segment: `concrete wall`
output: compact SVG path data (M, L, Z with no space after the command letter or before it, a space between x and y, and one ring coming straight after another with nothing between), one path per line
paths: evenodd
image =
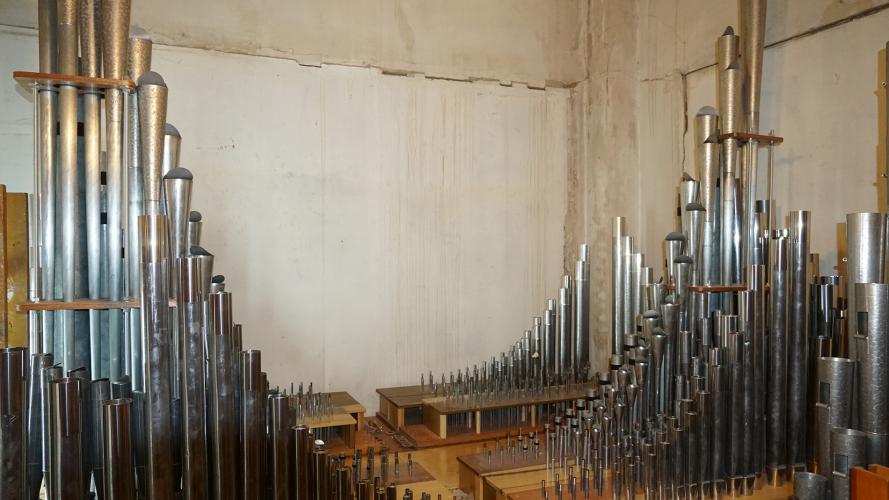
M225 275L234 296L235 320L244 324L245 345L261 349L272 384L314 380L317 388L350 390L373 411L377 406L374 388L417 382L423 370L455 370L499 352L530 326L530 319L557 290L562 269L563 222L565 217L569 89L530 89L525 86L386 75L377 69L331 65L307 67L290 60L156 45L153 66L164 76L171 91L168 118L183 134L182 164L195 173L193 207L205 213L204 245L216 255L216 271ZM13 190L29 190L32 182L32 109L27 94L10 81L0 87L0 150L5 151L0 177ZM32 29L0 29L0 75L36 66L36 38Z
M592 270L601 274L604 283L610 283L611 217L626 215L629 231L658 277L661 273L661 240L674 227L676 188L683 172L695 174L690 136L694 115L702 105L716 105L715 42L727 25L737 23L736 0L642 0L635 2L591 1L589 12L589 78L577 86L572 97L572 135L575 141L569 168L569 204L566 225L566 260L574 260L571 250L579 241L592 241L599 261ZM880 83L885 78L882 60L889 33L889 12L886 1L772 0L768 2L761 127L785 137L785 143L774 150L774 193L780 222L788 210L809 209L813 211L812 251L822 253L821 273L835 273L837 223L845 220L846 212L885 209L882 173L885 127ZM595 342L601 364L610 350L611 289L603 286L593 304Z

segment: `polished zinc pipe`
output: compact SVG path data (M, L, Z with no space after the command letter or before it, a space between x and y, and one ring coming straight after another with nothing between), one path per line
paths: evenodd
M261 377L261 352L257 350L239 352L240 371L242 375L240 388L241 393L240 432L242 447L240 470L241 484L241 499L261 498L264 485L263 467L264 458L265 422L262 409L265 403L264 390ZM286 430L292 446L296 446L292 436L292 432L288 426ZM292 496L298 488L296 477L292 477L294 489L291 493ZM288 454L292 455L292 450L287 450ZM292 466L287 475L293 471Z
M56 168L56 118L58 91L52 86L42 86L37 89L35 123L35 151L36 155L35 176L35 191L39 223L33 235L39 256L38 298L46 300L55 299L55 263L56 253L55 240L57 207L56 200L57 173ZM38 28L39 70L44 73L58 73L58 39L57 35L58 11L56 0L38 0ZM55 313L47 311L41 314L42 352L52 354L54 342L54 323Z
M134 299L140 292L140 282L141 264L136 252L141 246L139 239L139 224L138 219L143 213L143 181L141 153L141 141L138 98L138 92L130 92L126 95L127 103L126 110L127 176L127 233L126 237L127 259L127 296ZM137 82L141 75L150 70L152 47L152 42L143 30L134 27L130 30L128 40L126 73L128 78ZM141 321L140 314L133 310L127 311L130 349L128 362L134 390L144 391L141 368L143 363Z
M564 348L557 342L556 325L556 302L552 299L547 299L547 309L544 311L543 320L542 340L543 344L544 375L551 384L554 375L557 379L561 373L559 365L557 361L557 354Z
M0 348L0 498L11 500L25 500L28 496L28 436L27 429L29 356L26 347ZM33 445L39 446L39 441Z
M887 221L885 213L851 213L846 215L847 262L847 303L850 309L854 308L857 303L856 296L856 283L878 283L885 282L886 230ZM857 314L849 314L847 318L848 343L847 348L849 357L855 359L855 343L852 339L857 329Z
M854 386L856 362L847 358L823 357L818 359L816 374L816 400L814 412L815 423L813 444L814 448L815 470L820 473L825 474L830 471L830 431L834 428L849 428L852 420L852 394L855 390Z
M787 298L788 305L787 362L788 404L787 441L788 465L797 469L805 467L806 451L806 403L808 370L807 361L809 303L808 283L809 279L807 264L809 252L810 211L791 211L787 218L789 230L788 249L788 288Z
M865 466L867 457L867 435L860 431L851 429L835 428L831 430L831 450L832 456L831 465L832 499L837 500L845 500L850 498L850 477L852 468L858 466Z
M105 92L106 135L105 139L106 149L107 237L105 253L107 257L107 287L109 300L118 301L124 296L124 274L121 248L125 247L126 238L123 230L127 222L124 215L126 210L125 201L124 169L125 141L124 130L125 116L124 91L118 88L109 88ZM130 20L130 0L96 1L96 5L101 3L102 45L102 67L105 78L120 79L126 78L128 49L127 43ZM109 374L112 380L116 380L125 373L124 367L128 365L130 374L135 368L129 359L130 353L121 352L123 345L129 344L132 351L132 336L124 343L123 312L119 310L108 310L108 317L110 361ZM124 253L126 259L136 260L138 245L129 247ZM130 231L136 232L138 226L133 226Z
M210 475L211 491L214 499L225 500L233 500L238 497L237 480L237 452L238 426L235 410L234 358L232 353L230 335L218 335L211 332L208 337L210 348L210 362L208 422L208 433L210 440Z
M187 225L186 249L190 251L191 248L195 246L200 246L200 242L202 221L202 216L200 212L196 211L191 211L189 214Z
M101 204L101 167L100 163L101 145L100 94L96 91L87 91L82 95L84 180L88 295L90 299L100 299L102 259L102 246L100 226ZM101 61L99 27L99 0L81 0L79 22L80 44L80 74L92 78L101 76ZM100 338L100 329L105 330L100 323L101 313L97 310L89 310L90 373L97 379L101 372L100 345L108 342ZM109 351L113 360L114 353L109 344Z
M104 482L105 466L103 453L102 434L103 425L102 404L111 399L111 384L107 378L101 378L82 385L85 389L90 391L88 405L85 414L88 424L84 428L83 444L85 453L84 459L88 462L88 472L92 474L98 498L105 498ZM84 478L89 483L89 474Z
M822 475L809 472L799 472L794 475L793 492L793 496L794 500L824 500L828 498L829 484L829 480Z
M785 229L776 229L774 233L772 245L771 270L770 309L769 323L768 398L766 406L766 467L770 484L777 485L782 483L782 477L786 470L787 460L786 452L787 404L787 372L788 284L787 280L788 272L789 231Z
M579 258L576 264L574 299L574 337L575 367L577 378L585 380L590 367L589 323L590 319L590 290L589 247L585 244L581 244L578 251Z
M173 262L186 254L187 219L190 209L190 205L193 176L187 169L177 167L167 172L163 177L165 210L169 222L170 234L169 233L171 258ZM183 346L181 340L182 329L187 327L180 321L174 322L172 350L173 395L174 399L180 398L181 357ZM174 301L178 297L181 277L178 267L173 270L173 278L171 282L171 297Z
M163 179L166 179L167 174L180 167L181 135L177 128L169 123L164 124L164 132L163 153L161 165L161 175ZM164 204L166 196L166 182L162 180L161 187L161 197L163 213L169 215L167 211L167 206Z
M573 371L572 359L573 345L573 337L571 303L571 277L567 275L563 277L563 285L559 291L559 298L557 319L559 343L562 347L558 354L559 359L560 371L563 380L569 378L569 374Z
M615 217L612 222L612 354L621 354L623 346L623 337L625 330L624 324L623 307L624 294L623 289L624 280L623 277L623 256L624 246L621 239L625 237L625 227L626 223L624 217Z
M293 445L290 475L294 481L293 500L307 500L309 497L309 459L311 447L311 435L308 428L302 424L291 427L292 439Z
M178 269L179 291L177 306L180 327L179 331L181 351L180 365L181 373L181 394L183 442L183 499L188 500L196 500L208 497L208 461L205 428L206 395L204 379L204 346L203 315L204 299L201 293L203 277L202 279L201 257L188 256L177 258Z
M631 317L633 332L635 334L638 324L639 317L644 311L642 304L642 284L644 277L643 271L644 263L644 257L641 253L635 252L630 254L630 267L629 271L630 291Z
M103 461L105 465L104 484L105 498L117 500L136 500L133 454L132 399L113 399L102 402L102 431Z
M705 106L700 109L696 115L694 123L694 139L696 172L700 183L700 202L704 208L704 218L701 239L701 261L698 267L699 283L704 284L716 283L720 280L719 263L719 248L720 234L718 230L718 209L719 204L717 188L717 181L720 175L719 164L719 157L718 128L719 116L715 109L709 106Z
M289 462L290 457L289 448L291 434L289 430L293 419L288 396L279 394L268 398L269 412L269 436L271 447L270 481L273 500L289 500L291 496L289 485L289 472L291 468Z
M45 425L43 429L44 433L42 441L44 461L43 462L43 477L47 491L52 491L53 486L52 482L53 478L50 472L52 457L52 420L50 402L51 404L51 381L62 378L63 372L60 364L46 367L42 370L41 385L41 392L44 400L43 417ZM31 491L39 491L39 486L37 490Z
M664 281L669 285L674 284L675 280L674 272L675 272L674 262L677 257L685 254L686 242L686 236L679 232L670 232L665 238L663 245L663 253L664 257L663 270Z
M857 317L857 331L852 334L858 366L858 381L855 385L857 397L857 428L868 433L889 434L889 370L887 356L889 349L889 285L882 283L857 283L855 287L856 306L854 312Z
M165 216L155 215L145 215L139 217L141 246L142 280L141 307L144 357L143 378L145 385L146 403L147 471L149 497L153 500L170 499L173 494L172 446L171 387L171 336L169 306L170 257L167 220Z
M736 183L739 160L739 141L730 137L722 142L721 198L720 277L723 284L731 284L739 282L739 248L740 232L736 224L739 206L738 199L739 194ZM720 112L720 132L724 134L744 131L742 101L743 72L739 58L739 38L729 26L717 42L718 103Z
M78 89L71 85L59 85L59 200L61 253L59 257L62 300L71 301L76 298L76 279L78 275L77 248L81 237L78 225L78 149L77 145L78 127L77 111L78 105ZM78 0L59 0L58 9L59 73L75 75L78 73L78 30L79 4ZM66 372L75 368L75 336L74 311L64 311L60 313L62 322L61 326L63 355L59 357Z
M51 475L49 497L53 500L83 500L86 488L82 465L82 435L83 415L80 394L82 382L78 379L68 377L55 380L50 383L51 445L51 458L49 470Z
M739 33L741 40L741 51L745 80L745 107L747 118L747 131L755 133L759 131L760 98L762 83L762 72L767 4L766 0L746 0L739 3Z

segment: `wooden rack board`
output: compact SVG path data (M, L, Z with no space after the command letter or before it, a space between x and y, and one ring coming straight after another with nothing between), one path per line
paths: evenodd
M140 307L140 302L136 300L111 301L106 299L79 299L72 301L53 301L49 300L37 302L30 302L19 304L17 309L19 312L38 311L79 310L131 309Z
M295 424L306 425L309 429L328 428L334 428L348 450L352 449L356 446L358 431L364 427L365 408L346 391L329 392L332 409L331 414L323 417L310 417L294 420Z
M104 78L98 78L74 75L20 71L13 71L13 77L17 83L26 88L30 88L35 85L50 87L57 87L63 85L74 86L83 92L96 92L116 88L130 90L135 89L136 85L132 80L120 80Z
M435 396L431 391L431 387L415 385L416 386L408 386L388 388L383 388L375 390L379 396L379 409L378 416L382 419L391 427L397 430L405 427L406 423L405 414L407 410L422 408L424 399Z
M718 139L720 143L728 139L735 139L741 142L747 142L752 140L762 143L780 144L784 141L783 137L777 136L758 134L743 132L734 132L732 133L719 134Z

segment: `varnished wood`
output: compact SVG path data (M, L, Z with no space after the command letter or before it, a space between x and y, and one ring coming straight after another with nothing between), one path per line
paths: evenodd
M135 89L136 85L132 80L121 80L52 73L45 73L21 71L13 71L13 78L21 85L27 89L35 85L47 87L57 87L61 85L75 86L82 92L99 92L108 89L117 88L129 90Z
M853 467L850 472L850 500L885 500L889 499L889 481L885 478L877 474L864 469L860 467Z
M132 300L112 301L105 299L79 299L72 301L51 301L29 302L18 305L18 312L37 311L80 310L96 310L119 309L128 309L137 308L141 305L138 300Z
M871 464L867 467L869 471L878 475L879 476L889 480L889 467L877 464Z
M743 132L733 132L731 133L721 134L717 137L720 143L727 139L736 139L742 142L747 142L753 140L762 143L780 144L784 141L784 137L777 136L758 134Z
M27 347L29 338L28 325L28 316L24 314L16 314L19 305L26 303L29 299L29 257L28 214L28 195L24 193L7 193L6 206L6 295L8 300L6 314L8 341L10 347Z
M424 401L424 413L427 408L432 408L440 413L447 414L465 413L478 410L485 411L525 406L529 407L546 404L562 402L586 397L587 390L595 387L595 383L576 384L568 388L561 386L545 389L543 395L527 396L518 396L511 398L499 398L493 401L480 400L463 404L448 401L447 399L429 400Z

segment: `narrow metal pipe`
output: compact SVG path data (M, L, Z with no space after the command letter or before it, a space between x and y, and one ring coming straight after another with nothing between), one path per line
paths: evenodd
M76 298L76 279L79 270L76 258L78 243L81 239L78 224L78 149L77 145L78 127L77 109L78 105L78 89L71 85L59 85L59 160L60 224L61 254L60 258L61 296L62 300L71 301ZM79 6L78 0L58 0L59 73L76 75L78 71L78 28ZM62 333L63 367L66 372L75 368L75 328L73 310L60 313L62 321L61 329Z
M107 378L90 381L88 389L83 385L85 389L90 391L89 398L89 403L85 413L88 424L84 426L84 442L85 454L84 458L88 463L88 470L92 475L96 486L97 498L105 499L104 481L105 467L103 451L102 434L103 425L102 407L103 403L111 399L111 384ZM89 473L84 479L89 483Z
M573 372L573 358L572 353L574 349L573 334L572 289L571 276L565 275L560 289L559 298L559 309L558 316L560 344L565 347L559 352L561 369L564 378L569 378L569 374Z
M772 244L772 257L769 328L768 395L766 414L766 437L767 441L766 456L767 473L771 484L776 485L781 484L786 467L787 385L787 337L788 321L787 317L788 307L787 299L788 287L787 279L788 271L788 243L789 232L785 229L777 229L774 233L774 240Z
M127 160L127 234L126 238L127 258L127 297L134 297L140 292L140 278L141 266L136 252L140 247L138 218L143 214L143 180L141 156L138 93L134 92L127 94L126 118L127 146L126 156ZM145 32L135 27L129 32L127 52L127 76L134 81L138 81L139 77L150 70L152 43ZM128 314L130 341L129 364L131 368L130 374L134 390L144 391L141 368L143 363L141 322L140 315L130 310Z
M589 248L585 243L579 246L579 258L576 264L574 299L574 315L575 367L578 380L585 380L590 367L589 362L589 318L590 298L589 281L590 277L589 262Z
M314 487L313 496L313 500L329 500L328 494L327 479L328 475L327 470L327 454L324 442L321 440L315 440L314 447L312 454L311 467L312 482Z
M561 346L557 341L556 326L556 302L552 299L547 299L547 306L543 316L543 335L544 365L545 369L544 374L548 384L552 381L554 376L558 377L561 373L560 367L557 361L557 352L561 350Z
M179 294L178 299L179 331L181 351L180 363L181 373L181 394L183 442L183 499L188 500L198 500L208 497L208 477L205 408L206 396L204 378L204 348L203 313L204 298L201 293L203 277L200 257L190 256L177 259L178 266ZM243 498L257 498L248 495Z
M208 434L210 438L210 473L211 491L214 499L223 500L234 500L238 497L237 478L237 419L235 413L234 359L231 349L231 337L210 333L208 337L210 348L210 364L208 422Z
M102 428L103 460L105 465L104 484L105 498L116 500L136 500L136 486L134 474L132 423L133 416L131 399L113 399L102 402Z
M162 178L162 168L164 145L164 130L166 122L167 88L160 74L150 71L141 76L138 81L141 160L143 171L143 190L144 213L148 215L162 214L161 182Z
M747 131L757 133L759 129L760 98L762 83L762 71L767 5L766 0L746 0L739 3L739 33L742 44L741 50L745 80L745 95Z
M48 444L45 439L46 435L48 406L44 390L45 368L52 366L52 354L31 354L30 360L27 395L28 406L27 429L27 453L28 459L27 470L28 492L29 498L34 498L40 489L46 464L46 457L45 448Z
M294 481L293 500L307 500L309 497L308 481L309 471L309 467L308 463L311 446L309 439L310 435L309 430L305 425L299 425L291 427L292 439L294 444L291 474Z
M717 136L719 116L715 109L709 106L705 106L699 110L696 115L694 125L695 159L697 174L700 184L700 201L704 208L704 218L701 239L701 261L698 270L699 284L710 284L718 282L720 278L719 267L719 245L720 237L718 232L717 216L719 203L718 194L716 187L719 176L719 145Z
M170 362L171 339L169 309L169 275L170 265L167 218L159 215L146 215L139 218L141 237L142 286L141 303L144 360L143 374L146 392L147 473L149 497L153 500L169 499L173 495L171 395Z
M0 423L0 479L0 498L11 500L26 500L28 492L28 417L28 388L29 356L26 347L0 348Z
M50 401L51 421L51 456L50 471L51 477L49 497L54 500L83 500L85 493L85 479L83 475L82 461L83 451L81 442L83 419L80 393L82 383L78 378L69 378L56 379L50 383L51 395Z
M806 432L807 360L809 299L808 286L809 277L807 268L809 251L810 213L806 211L792 211L787 215L789 231L788 249L787 300L788 304L787 363L788 384L787 431L787 442L788 466L798 469L805 468L806 446Z
M191 247L200 246L200 241L202 221L202 216L200 212L196 211L191 211L188 218L187 227L186 248L190 251Z
M262 416L262 409L265 399L263 398L264 388L261 383L261 352L256 350L250 350L239 353L241 373L241 407L240 432L243 451L241 455L241 473L242 487L241 499L261 498L264 484L263 471L264 448L262 445L265 434L265 422ZM298 484L291 478L294 485L291 494L295 494ZM293 434L288 425L287 434ZM291 435L289 443L295 443ZM286 452L292 455L292 449ZM287 473L293 472L293 467Z
M614 217L612 224L612 238L613 242L612 249L612 354L621 354L623 347L623 337L625 330L623 313L623 302L624 298L623 285L624 281L623 274L623 245L621 240L625 235L625 218L621 217Z

